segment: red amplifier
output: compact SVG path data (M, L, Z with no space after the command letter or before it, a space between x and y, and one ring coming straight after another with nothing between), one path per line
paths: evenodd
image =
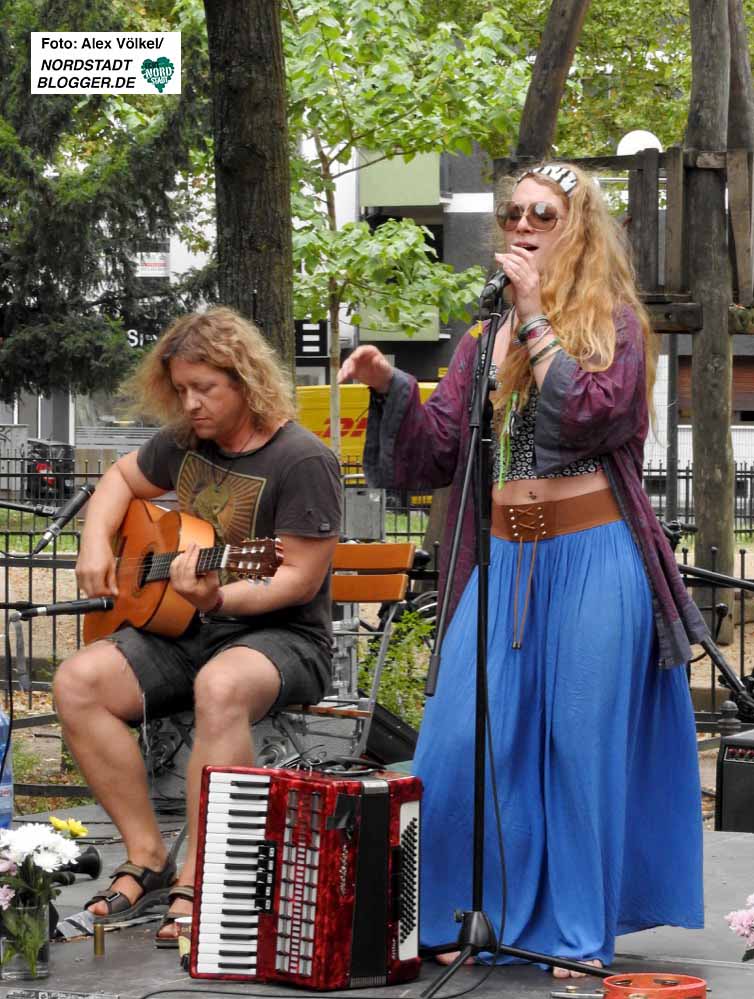
M191 977L246 981L279 981L324 990L385 985L413 980L419 973L418 938L419 821L421 782L416 778L388 771L337 772L206 767L203 774L199 822L197 874L190 967Z

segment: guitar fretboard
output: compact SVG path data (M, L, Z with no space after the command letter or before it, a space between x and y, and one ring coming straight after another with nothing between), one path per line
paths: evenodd
M153 582L168 579L170 574L170 568L175 558L181 553L176 551L151 555L145 558L142 566L143 578L143 583ZM230 546L226 545L200 550L197 563L197 574L201 575L225 567Z

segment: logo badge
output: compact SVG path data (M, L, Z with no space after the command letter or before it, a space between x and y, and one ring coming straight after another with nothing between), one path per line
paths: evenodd
M172 77L174 73L174 64L164 56L160 56L156 61L149 59L143 61L141 67L141 72L146 81L152 85L161 93Z

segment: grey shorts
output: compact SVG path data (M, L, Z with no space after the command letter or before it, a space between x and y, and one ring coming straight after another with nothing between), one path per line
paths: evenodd
M185 633L177 638L169 638L127 627L120 629L107 639L115 644L127 660L144 694L146 721L193 709L193 691L195 676L204 665L223 650L234 647L246 647L261 653L274 664L280 676L280 690L273 709L294 703L316 703L322 698L329 683L331 672L330 654L318 643L300 633L283 628L266 628L250 630L248 621L218 618L210 618L203 623L197 615Z

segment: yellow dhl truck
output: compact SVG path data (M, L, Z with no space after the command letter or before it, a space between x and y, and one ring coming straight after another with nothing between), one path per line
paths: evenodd
M340 397L341 461L344 466L361 465L366 432L369 401L369 389L361 384L340 385ZM330 385L317 385L313 386L298 386L296 391L299 421L327 444L331 443L330 422ZM422 402L428 398L436 386L436 382L420 382L419 387Z

